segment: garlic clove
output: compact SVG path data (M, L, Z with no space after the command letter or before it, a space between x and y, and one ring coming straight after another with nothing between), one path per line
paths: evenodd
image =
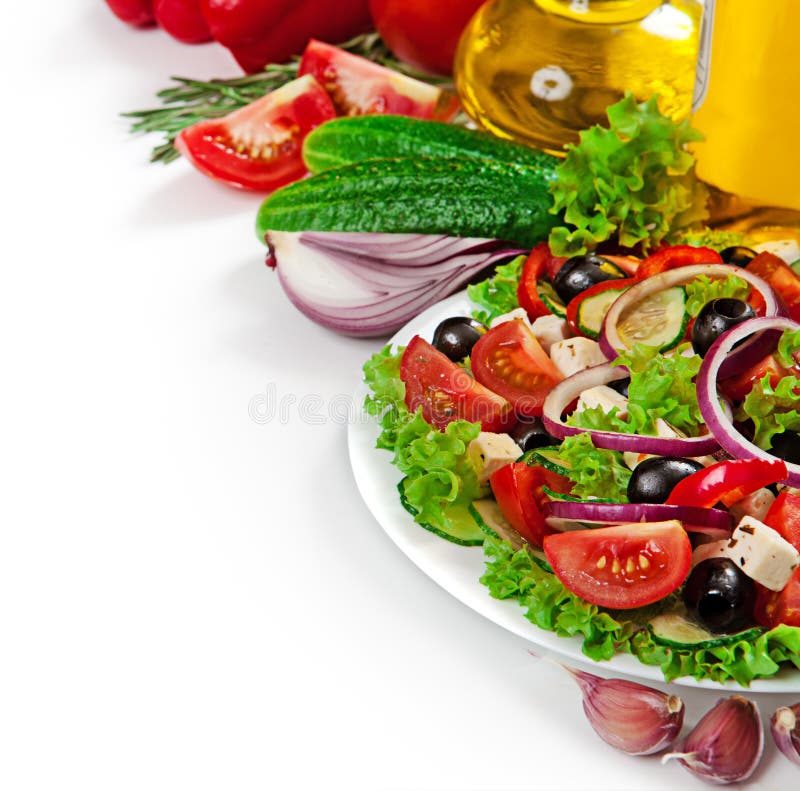
M772 733L776 746L787 758L800 766L800 703L789 707L779 707L774 713L770 723Z
M587 672L565 667L575 680L583 693L583 708L589 722L597 734L611 746L632 755L645 755L655 753L667 748L674 742L682 727L685 708L680 698L634 682L617 679L604 679Z
M754 703L739 695L734 695L726 699L721 699L700 721L683 742L678 752L669 753L662 758L663 763L671 759L677 759L692 773L709 782L720 784L733 783L747 779L753 773L762 755L764 746L764 734L759 712Z

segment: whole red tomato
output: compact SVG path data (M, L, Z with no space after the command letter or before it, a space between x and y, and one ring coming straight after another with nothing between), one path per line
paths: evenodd
M199 0L202 12L214 38L230 50L240 65L248 72L260 71L267 63L283 63L291 57L302 53L309 39L314 38L331 43L340 43L371 28L368 5L368 0L337 0L336 4L328 0Z
M115 15L124 22L137 27L143 27L152 25L155 21L152 0L106 0L107 4Z
M451 74L457 45L461 34L474 13L485 0L369 0L369 6L375 26L385 43L397 57L422 69L446 75Z

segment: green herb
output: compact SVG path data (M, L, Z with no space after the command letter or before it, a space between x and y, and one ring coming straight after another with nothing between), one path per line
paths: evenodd
M596 126L581 132L579 145L567 145L567 158L557 169L557 179L551 188L554 198L553 213L564 211L565 222L574 228L558 227L550 233L550 245L554 254L571 256L583 253L616 234L621 245L631 247L641 244L644 251L707 218L707 190L696 177L693 156L686 149L687 144L703 138L686 119L678 124L658 111L656 96L639 105L629 93L623 100L607 108L610 129Z
M751 418L754 425L753 443L765 449L771 448L773 436L787 430L800 432L800 378L793 376L784 376L773 389L771 378L768 374L757 381L742 403L736 414L736 419L742 421Z
M791 663L800 669L800 628L782 625L762 634L753 644L744 641L708 649L675 649L655 644L646 628L647 621L654 613L654 609L612 612L588 603L568 591L563 584L524 548L516 551L506 543L487 538L484 544L486 570L481 580L494 598L516 600L525 610L525 617L536 626L563 637L581 635L583 654L596 661L607 660L619 653L633 653L643 664L659 666L667 681L683 676L720 682L732 680L746 688L754 678L774 676L780 669L781 663ZM671 602L662 602L658 608L665 609Z
M622 454L617 451L596 448L588 431L579 434L565 438L555 452L567 470L567 475L574 484L570 494L582 498L596 497L621 502L627 502L627 486L632 472L624 463Z
M690 315L696 317L702 309L705 304L719 298L731 298L746 300L750 292L750 285L743 279L736 276L730 276L714 279L704 275L700 275L684 286L687 300L686 309Z
M478 310L473 312L473 318L487 325L495 318L519 307L517 292L526 256L522 255L503 265L497 267L493 276L476 284L472 284L467 287L467 295L473 302L482 306L487 310Z
M130 132L157 132L165 134L165 141L153 149L150 161L168 163L179 157L173 142L181 130L198 122L221 117L244 106L295 79L298 75L300 57L295 57L289 63L267 65L261 72L237 78L201 80L182 77L171 77L178 85L158 91L157 95L164 107L123 113L123 117L133 119ZM450 85L449 80L424 73L395 59L375 32L353 38L338 47L420 80L445 87Z
M447 505L467 504L484 495L484 491L478 484L476 472L467 454L467 445L480 434L481 424L460 420L451 422L444 431L439 431L428 424L422 416L421 408L412 414L405 405L405 385L399 377L403 346L393 352L390 344L371 356L364 366L365 381L372 392L365 399L364 408L367 413L380 418L381 431L376 446L394 452L393 462L406 477L403 483L404 491L408 504L415 510L415 521L443 529L447 528Z
M705 247L720 251L729 247L743 245L747 242L744 234L739 232L703 227L702 229L679 232L674 239L675 244L683 244L698 247Z

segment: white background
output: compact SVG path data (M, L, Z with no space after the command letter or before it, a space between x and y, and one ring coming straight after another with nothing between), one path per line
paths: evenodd
M99 0L13 4L4 12L3 35L2 412L2 515L0 537L0 784L3 789L492 789L660 789L703 786L678 765L620 755L594 737L582 715L577 688L561 669L529 658L527 644L460 605L415 568L382 532L358 496L346 457L346 427L318 407L319 426L289 405L286 418L259 424L248 413L253 398L271 392L281 401L319 395L323 405L354 392L362 361L379 343L342 338L311 324L288 304L253 232L258 197L218 187L180 162L163 168L146 162L153 140L130 137L120 111L151 105L170 75L233 76L237 67L222 48L182 46L158 31L134 31L116 20ZM750 787L787 790L800 776L768 740L765 758ZM686 690L687 720L693 724L720 695ZM788 700L760 696L765 713Z

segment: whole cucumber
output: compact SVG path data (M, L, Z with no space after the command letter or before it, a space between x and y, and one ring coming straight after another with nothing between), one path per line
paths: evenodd
M561 217L550 212L552 201L548 186L554 175L550 172L513 163L500 163L488 160L444 158L404 158L361 162L330 170L279 189L263 202L257 218L257 233L263 241L268 231L338 231L433 234L500 239L520 246L531 247L547 238L550 229L561 222Z
M368 115L333 119L319 126L306 137L303 146L303 159L310 172L315 173L370 159L417 157L475 158L552 170L559 163L558 159L539 150L489 134L446 123L388 115Z

